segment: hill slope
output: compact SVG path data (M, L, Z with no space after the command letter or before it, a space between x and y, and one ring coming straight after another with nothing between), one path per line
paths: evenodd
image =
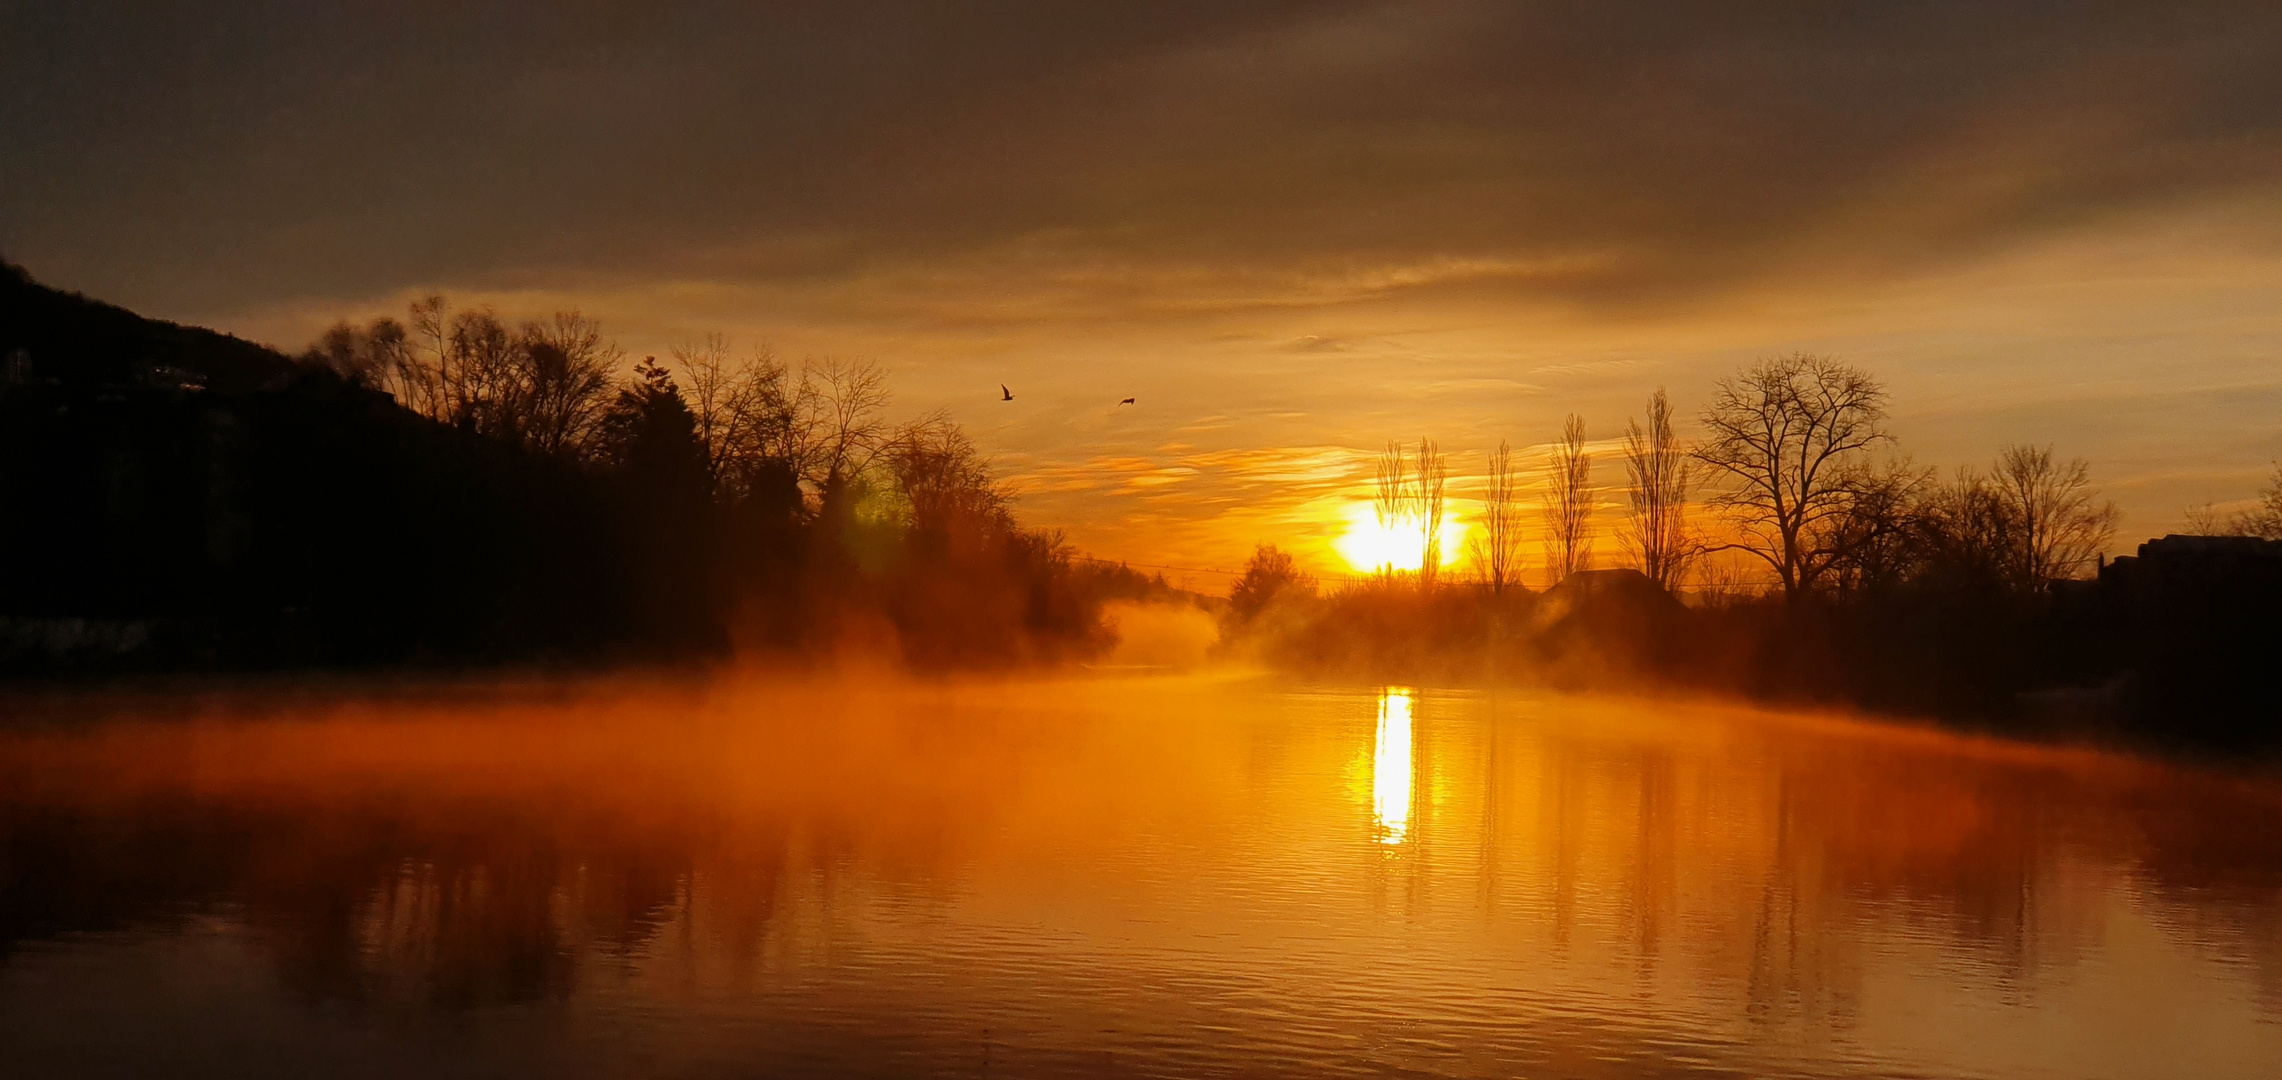
M569 465L434 424L329 371L222 333L145 318L124 309L38 284L18 267L0 265L0 665L38 669L61 663L249 664L386 662L422 656L471 659L593 647L608 640L620 599L611 582L606 512L595 481Z

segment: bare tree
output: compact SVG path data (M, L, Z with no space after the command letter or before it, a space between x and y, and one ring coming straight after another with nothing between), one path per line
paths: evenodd
M902 489L964 491L958 483L945 487L948 463L984 468L963 435L939 413L893 429L884 419L889 398L884 370L869 362L829 358L805 364L796 384L769 344L762 343L740 362L727 338L716 334L675 347L671 356L682 375L700 443L705 446L715 498L728 504L758 497L773 506L789 502L797 512L810 512L859 489L878 490L891 478ZM868 478L883 463L887 473Z
M1933 471L1918 468L1905 457L1892 457L1877 461L1861 460L1841 471L1849 499L1844 511L1828 519L1820 529L1821 542L1836 555L1825 564L1817 579L1819 585L1839 591L1868 591L1899 584L1917 572L1924 562L1922 525L1927 486L1933 482Z
M324 366L350 383L373 389L386 389L389 374L387 364L373 339L374 332L394 325L392 320L376 320L370 330L361 330L343 320L330 328L302 354L302 361Z
M690 396L701 439L705 444L716 497L729 504L765 495L772 506L796 504L803 463L809 455L805 439L818 426L802 413L802 396L788 384L788 372L767 343L759 344L742 362L731 362L727 340L716 335L676 350L674 354L691 386Z
M1415 511L1420 522L1421 548L1420 585L1430 591L1435 585L1442 557L1442 525L1447 477L1447 464L1436 443L1422 437L1414 461L1412 488Z
M1882 513L1863 514L1889 503L1896 483L1913 488L1923 475L1869 469L1867 450L1889 439L1882 427L1885 393L1867 373L1826 357L1798 354L1760 362L1734 377L1723 379L1702 418L1708 438L1693 456L1728 483L1711 501L1731 519L1739 539L1722 547L1758 556L1774 570L1787 599L1797 599L1884 529L1864 524L1881 519Z
M410 303L408 313L409 332L405 336L404 389L398 392L399 401L425 416L441 422L448 421L450 407L445 387L449 377L448 360L447 302L442 295L431 294Z
M948 415L939 411L899 427L886 441L882 449L909 514L908 525L926 540L939 545L983 542L1014 530L1009 494L993 475L990 465Z
M1761 592L1749 578L1739 560L1748 565L1748 560L1720 559L1706 556L1697 560L1693 566L1696 594L1702 602L1711 607L1730 607L1746 602Z
M682 387L693 416L698 437L707 449L708 471L718 492L735 451L732 430L734 426L734 387L738 374L731 363L729 342L725 336L715 332L697 340L676 345L670 353L674 365L680 370Z
M1631 512L1623 543L1643 574L1667 589L1677 588L1694 553L1685 518L1690 476L1689 459L1673 431L1670 408L1665 391L1660 387L1648 401L1645 428L1637 421L1628 423L1625 452Z
M430 296L412 303L407 324L381 317L360 330L343 323L331 329L303 355L360 384L390 393L399 404L428 418L553 454L582 456L611 392L612 380L624 357L602 337L598 324L574 311L557 313L551 322L528 322L512 332L490 311L471 309L448 315L444 297Z
M889 444L884 416L889 399L885 371L872 362L828 359L804 365L795 403L796 427L794 434L799 450L799 475L820 503L831 500L863 476Z
M1591 559L1590 522L1592 495L1590 487L1590 457L1586 450L1584 424L1580 415L1568 415L1560 440L1553 445L1549 455L1549 488L1544 511L1547 529L1548 567L1554 584L1589 567Z
M800 397L795 386L789 385L787 369L766 342L757 345L738 373L728 395L727 439L734 452L728 455L727 483L737 498L767 497L772 503L799 502L800 463L804 460L803 439L808 428L799 410Z
M2093 564L2100 550L2112 537L2120 514L2112 502L2098 499L2090 485L2088 464L2080 457L2064 463L2054 461L2050 448L2015 444L2002 450L1992 471L1992 480L2011 513L2014 523L2013 569L2018 582L2032 589L2052 580L2076 577Z
M768 344L759 345L745 362L734 362L728 338L714 334L676 347L671 356L681 370L698 435L707 450L708 471L717 499L730 503L749 496L763 471L791 472L801 453L795 433L799 425L794 396L786 391L786 371Z
M852 487L904 441L920 438L930 419L892 431L884 419L889 397L884 370L869 362L829 358L805 364L796 384L769 344L759 344L745 360L736 361L729 340L717 334L678 346L671 354L687 385L687 394L717 500L732 502L763 496L773 504L789 501L812 510ZM902 459L918 463L934 458L905 454Z
M2242 535L2255 536L2271 540L2282 540L2282 464L2277 464L2267 486L2261 490L2259 505L2233 516L2230 523L2234 531Z
M1411 474L1404 448L1400 443L1390 441L1378 459L1375 476L1376 490L1374 505L1375 518L1383 533L1391 535L1399 533L1405 526L1411 503ZM1391 579L1395 568L1390 560L1379 568L1383 576Z
M430 297L412 304L412 330L390 317L378 317L361 329L345 321L333 325L300 356L303 361L324 366L351 383L390 394L402 407L439 420L446 414L434 358L438 354L422 347L444 348L443 298Z
M471 309L452 316L447 337L448 373L445 383L447 421L486 436L513 441L521 438L519 393L524 387L519 345L513 333L490 310Z
M2249 536L2282 541L2282 464L2277 464L2268 485L2260 490L2258 505L2230 514L2224 514L2211 502L2186 508L2187 525L2190 532L2203 535Z
M602 338L598 322L575 311L558 312L550 323L525 323L518 340L523 368L521 384L511 395L521 415L516 424L526 444L546 454L575 455L587 450L596 424L606 405L615 372L624 357L620 348Z
M1483 582L1488 585L1494 595L1502 595L1507 586L1517 583L1520 545L1519 508L1516 501L1517 487L1510 446L1502 439L1497 449L1488 455L1488 469L1482 501L1481 534L1469 542L1473 559Z
M1913 577L1954 592L1990 592L2010 588L2016 583L2013 553L2018 547L2017 516L1991 479L1971 469L1959 469L1952 482L1930 486L1917 501L1907 551L1910 562L1898 576Z
M2189 506L2183 510L2188 534L2209 536L2232 535L2234 531L2232 519L2219 511L2215 502L2207 501L2201 504Z

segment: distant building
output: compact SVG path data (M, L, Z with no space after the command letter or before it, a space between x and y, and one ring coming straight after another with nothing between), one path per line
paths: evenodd
M2223 594L2262 594L2282 589L2282 541L2234 536L2169 535L2140 544L2136 556L2121 556L2103 565L2098 576L2103 602L2124 606L2161 605L2218 598Z
M2101 568L2096 602L2099 622L2130 682L2128 708L2142 724L2209 745L2265 745L2282 733L2282 681L2275 678L2277 658L2282 656L2282 542L2246 537L2171 535L2142 544L2135 556L2119 557Z

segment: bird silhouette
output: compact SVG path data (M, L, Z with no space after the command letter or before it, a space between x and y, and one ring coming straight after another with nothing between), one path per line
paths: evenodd
M1002 383L1002 401L1013 401L1014 397L1009 389Z
M1126 405L1131 405L1135 404L1135 398L1131 397L1123 398L1118 404L1121 406Z

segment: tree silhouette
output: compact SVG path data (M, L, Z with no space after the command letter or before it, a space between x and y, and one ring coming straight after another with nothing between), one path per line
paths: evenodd
M1890 534L1897 489L1913 487L1916 480L1900 472L1871 469L1866 451L1890 439L1883 429L1885 392L1867 373L1829 358L1801 353L1763 361L1718 383L1713 400L1701 417L1708 436L1694 456L1728 484L1711 499L1737 529L1738 539L1718 548L1744 551L1764 561L1774 570L1787 599L1797 599L1868 544Z
M1443 552L1442 534L1447 474L1447 464L1436 443L1422 437L1414 460L1415 470L1412 484L1415 512L1420 524L1421 538L1420 585L1430 592L1436 584Z
M1013 529L1008 497L965 433L938 413L906 426L890 440L885 452L899 492L908 508L911 528L922 537L937 544L972 543Z
M2271 540L2282 540L2282 465L2277 465L2267 486L2261 490L2259 504L2236 518L2236 530L2245 535L2256 536Z
M1489 454L1481 512L1482 534L1469 542L1479 574L1495 595L1502 595L1508 586L1518 583L1520 547L1519 507L1517 501L1517 481L1509 445L1502 439L1496 450Z
M577 457L586 447L601 413L623 352L602 338L599 324L576 311L558 312L551 322L526 323L518 336L522 378L507 394L519 416L512 426L527 444L543 454Z
M2258 504L2246 510L2236 513L2223 521L2205 527L2203 531L2261 538L2272 540L2282 540L2282 464L2277 464L2267 486L2261 489Z
M696 420L671 376L671 372L648 356L634 367L631 377L600 418L600 445L602 461L612 470L644 490L663 497L704 491L709 464L706 449L698 436Z
M2013 517L2015 543L2012 564L2017 579L2033 589L2053 580L2076 577L2092 566L2102 546L2112 538L2120 512L2112 502L2097 499L2090 486L2088 463L2080 458L2056 464L2050 448L2016 444L2003 449L1992 471L1992 480Z
M1315 579L1300 570L1294 558L1273 544L1258 544L1243 573L1230 592L1228 617L1232 624L1240 626L1249 623L1281 597L1313 595L1316 589Z
M1403 530L1411 507L1411 474L1405 450L1399 442L1390 441L1377 460L1375 474L1374 517L1383 534L1394 535ZM1389 561L1378 568L1382 576L1391 580L1394 573L1394 565Z
M389 393L398 403L423 416L491 438L523 443L544 454L569 458L585 457L623 354L601 335L599 324L575 311L558 312L551 321L531 321L512 332L489 311L469 309L447 317L445 298L432 295L410 305L408 326L389 318L376 319L361 330L344 322L328 330L301 358L323 365L352 383Z
M1586 450L1584 424L1580 415L1568 415L1561 437L1549 451L1549 487L1544 510L1549 573L1555 585L1570 575L1589 568L1591 560L1590 519L1593 498L1590 488L1590 457Z
M803 369L796 405L800 470L803 480L821 501L827 492L848 491L850 483L860 477L886 447L885 410L889 400L885 371L870 362L828 358Z
M1664 390L1660 387L1648 400L1645 429L1638 421L1628 423L1625 454L1631 514L1623 541L1642 573L1668 590L1677 588L1695 551L1685 518L1690 478L1689 459L1672 429L1670 407Z

